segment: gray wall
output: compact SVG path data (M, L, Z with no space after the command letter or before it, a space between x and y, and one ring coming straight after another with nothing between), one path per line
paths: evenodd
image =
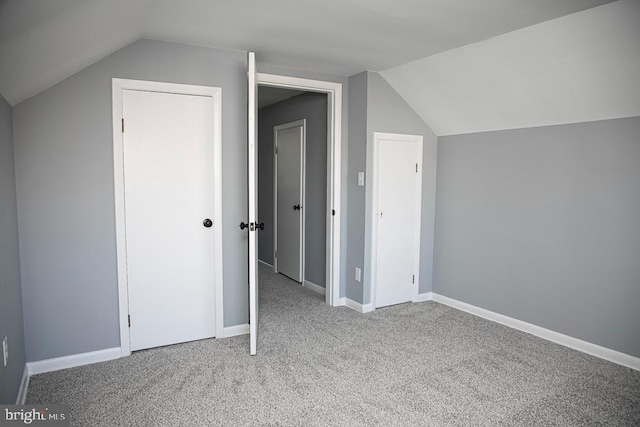
M0 354L0 403L7 404L15 403L23 372L25 362L24 335L20 270L16 197L16 185L14 169L14 157L12 119L12 107L0 96L0 341L7 335L9 344L9 361L7 367L3 367Z
M325 287L326 266L326 229L327 193L327 94L306 93L260 109L258 115L258 157L259 161L258 174L258 208L260 221L265 223L265 229L258 234L259 259L273 265L273 217L274 187L273 131L274 126L306 118L306 199L303 208L305 215L305 279L317 285Z
M111 113L111 81L113 77L150 80L222 87L223 177L224 312L225 326L247 323L247 234L236 225L247 216L246 184L246 53L225 51L147 40L140 40L98 62L42 93L17 105L14 110L16 166L27 360L32 361L119 346L115 240Z
M347 218L348 225L347 234L346 281L346 297L361 304L363 300L363 293L362 282L356 282L354 272L356 267L363 269L364 261L364 216L365 194L364 187L357 186L357 171L365 171L366 163L365 159L367 135L367 84L368 72L363 72L349 78L349 138L347 183L345 187L349 196Z
M640 117L608 121L443 137L439 139L435 249L434 292L640 358L640 147Z
M368 170L374 169L371 161L373 153L373 132L379 132L423 135L422 187L421 204L421 230L419 292L426 293L432 291L433 259L436 185L437 137L430 128L383 77L377 73L369 72L367 95L367 148ZM365 279L364 302L369 303L370 291L371 265L369 265L369 257L371 232L370 215L367 213L365 219L365 264L364 275ZM368 200L371 201L372 193L371 185L366 185ZM367 206L367 212L371 211L372 206ZM368 181L372 177L367 176Z

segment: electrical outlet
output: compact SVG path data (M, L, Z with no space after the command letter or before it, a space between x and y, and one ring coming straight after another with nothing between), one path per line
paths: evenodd
M355 280L359 282L361 281L361 269L357 267L355 269Z
M358 172L357 177L358 175L358 186L363 186L365 185L364 180L365 180L365 176L364 172Z
M2 343L3 351L3 359L4 367L6 367L8 363L9 355L9 351L8 338L9 337L5 336Z

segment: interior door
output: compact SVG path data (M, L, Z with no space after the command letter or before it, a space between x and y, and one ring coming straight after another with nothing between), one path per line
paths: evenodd
M377 255L375 262L376 274L376 307L380 307L407 302L412 300L419 261L419 246L420 224L419 218L420 196L420 176L418 166L421 155L421 145L413 141L382 139L378 141L377 166L377 239L376 243Z
M258 219L257 204L257 106L256 98L257 90L255 52L248 52L248 59L248 202L249 242L248 260L249 280L249 307L250 341L250 355L257 355L258 325L258 275L257 262L258 258L257 247L257 223Z
M276 182L276 204L276 210L275 214L276 222L276 238L274 242L276 271L289 277L301 283L303 279L303 268L304 244L303 240L304 228L303 220L304 158L304 148L305 126L304 120L276 126L274 130Z
M214 179L214 105L210 97L133 90L123 90L124 152L126 252L129 304L131 350L136 350L213 337L215 333L214 244L214 229L212 221L215 203L211 185Z

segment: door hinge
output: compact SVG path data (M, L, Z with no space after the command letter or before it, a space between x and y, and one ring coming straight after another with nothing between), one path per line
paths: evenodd
M131 327L131 318L129 314L128 317L128 327Z
M277 254L278 254L276 250L274 256L276 258L277 258Z
M275 149L275 153L277 156L278 152L278 148L276 145Z
M412 275L412 283L415 284L415 275Z
M418 163L416 163L415 168L417 174L418 171Z
M335 209L332 209L332 216L335 216Z
M121 125L122 133L126 132L125 131L125 122L123 117L121 121Z

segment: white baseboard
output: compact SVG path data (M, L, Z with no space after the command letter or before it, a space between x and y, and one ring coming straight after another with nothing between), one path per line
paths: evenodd
M121 357L121 347L107 349L84 353L60 357L27 363L28 372L29 376L47 372L49 372L81 366L89 364L113 360Z
M25 364L21 381L18 393L16 399L16 405L24 405L25 403L28 388L30 377L28 368L27 364Z
M66 356L26 363L18 399L26 397L26 391L30 376L43 373L76 367L94 363L102 362L116 359L121 357L121 347L102 350ZM249 334L249 324L224 327L224 337L228 337L245 334Z
M274 266L264 261L258 259L258 262L263 265L273 270Z
M428 293L418 294L417 298L414 299L413 302L420 302L431 301L433 298L433 292L426 292Z
M370 312L374 310L373 306L371 303L367 304L362 304L352 300L348 298L344 298L344 305L360 313L366 313Z
M338 298L338 306L346 306L352 309L361 313L365 313L370 312L376 310L371 303L367 304L361 304L345 297ZM420 294L411 302L422 302L429 301L433 300L433 292L428 292L426 293Z
M640 371L640 358L636 357L566 335L513 318L484 309L434 293L432 293L432 300L469 313L539 337L576 350Z
M327 290L323 287L306 280L303 281L303 286L321 295L325 295Z
M249 324L240 324L242 325L237 325L224 328L224 333L223 338L231 337L241 335L248 334L249 332Z

